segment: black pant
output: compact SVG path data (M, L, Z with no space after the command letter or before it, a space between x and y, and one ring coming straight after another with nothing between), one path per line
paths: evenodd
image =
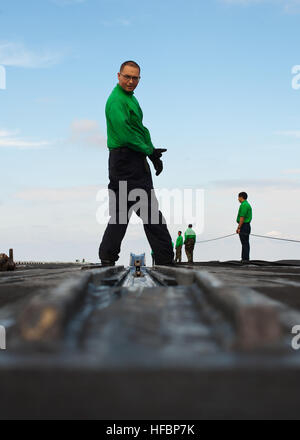
M242 260L245 261L249 261L250 259L250 241L251 227L250 223L244 223L241 228L240 238L242 245Z
M147 205L143 211L134 209L137 215L141 217L144 223L144 228L149 244L155 255L155 261L156 265L173 263L174 258L174 254L172 246L172 240L166 225L165 220L158 207L158 202L154 194L151 172L146 158L144 154L136 152L128 148L123 148L119 150L113 150L110 152L109 165L109 171L110 181L109 188L112 192L110 194L110 212L111 220L107 227L102 240L99 251L99 258L102 260L117 261L119 257L122 241L126 233L130 217L129 212L134 206L138 200L134 201L128 201L126 212L120 210L119 204L120 200L119 182L127 182L127 198L130 191L137 189L143 189L148 197ZM112 194L114 194L116 203L114 207L113 199ZM156 221L152 222L153 214Z

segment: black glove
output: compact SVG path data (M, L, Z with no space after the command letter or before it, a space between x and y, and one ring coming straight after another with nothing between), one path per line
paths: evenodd
M166 149L154 149L154 152L149 157L149 158L152 162L156 171L156 176L159 176L163 170L163 163L161 159L160 158L162 157L162 153L166 152L168 150Z
M153 153L149 157L152 162L156 159L160 159L162 157L162 153L166 152L168 150L166 149L154 149Z

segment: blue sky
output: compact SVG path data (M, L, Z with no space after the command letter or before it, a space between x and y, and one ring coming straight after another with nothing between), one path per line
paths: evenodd
M95 199L98 188L107 185L107 157L104 110L106 100L115 84L119 66L125 59L134 59L142 65L142 80L136 93L144 112L146 126L150 129L155 146L168 148L164 174L154 180L157 187L178 188L197 187L206 189L204 238L233 232L237 207L236 192L247 189L255 209L254 232L300 239L299 224L300 169L299 154L300 128L300 91L292 88L292 67L300 64L299 46L300 0L192 0L185 2L174 0L143 0L127 2L116 0L9 0L3 0L0 13L0 64L6 69L6 90L0 90L0 170L3 184L0 196L0 251L13 246L19 259L68 260L84 257L96 262L98 245L104 229L95 220L97 205ZM298 258L299 246L255 242L253 258ZM210 245L197 250L199 260L239 258L239 242L231 239L217 248ZM141 226L129 228L127 240L123 247L121 262L126 263L129 251L149 251ZM177 225L170 228L173 235L186 225Z

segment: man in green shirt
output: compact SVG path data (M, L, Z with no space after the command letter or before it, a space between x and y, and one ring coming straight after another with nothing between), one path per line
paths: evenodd
M237 220L238 226L236 233L240 235L240 238L242 246L242 262L249 262L250 258L250 238L251 230L252 212L252 208L248 201L248 196L246 192L241 192L238 197L238 199L241 205L239 209Z
M193 262L193 254L195 246L196 240L196 234L192 228L193 226L191 223L188 227L188 228L185 233L185 240L184 245L185 243L185 249L188 260L188 263L192 264Z
M125 235L131 214L137 201L128 200L129 193L135 189L147 196L143 201L145 210L135 208L136 214L140 216L144 223L144 229L151 248L154 252L156 265L169 265L173 264L174 254L171 243L171 237L162 214L159 210L158 203L154 193L151 172L147 157L153 163L157 177L163 170L163 163L161 158L166 149L157 149L153 146L149 131L143 124L143 113L139 104L134 95L134 91L139 83L141 70L138 64L133 61L123 63L118 74L119 82L112 92L108 99L105 110L107 123L107 132L109 155L109 190L110 214L111 218L103 237L99 250L99 257L103 266L112 266L118 260L122 241Z
M176 256L175 263L180 262L181 264L182 260L182 252L183 240L182 233L180 230L178 233L178 237L176 243Z

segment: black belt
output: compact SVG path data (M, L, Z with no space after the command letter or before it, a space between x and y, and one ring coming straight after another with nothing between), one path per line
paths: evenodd
M116 148L110 149L110 152L114 152L114 151L118 152L122 152L127 150L131 150L130 149L129 147L118 147Z
M139 157L143 157L141 158L146 159L147 156L143 153L135 150L129 147L125 146L123 147L119 147L111 149L110 152L114 152L114 151L118 153L123 153L129 151L129 152L134 154Z

